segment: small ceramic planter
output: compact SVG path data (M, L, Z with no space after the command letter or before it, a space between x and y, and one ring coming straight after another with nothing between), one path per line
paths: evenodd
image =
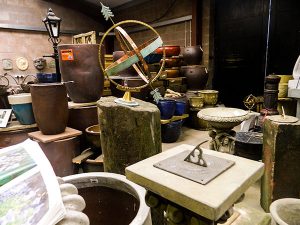
M8 96L8 102L10 103L14 113L17 119L21 124L25 125L29 125L35 123L35 120L32 107L32 103L31 94L29 93L20 93L22 94L17 94Z
M161 131L162 141L164 143L171 143L175 142L179 139L181 132L182 120L178 120L167 124L163 124L161 127Z
M198 93L198 95L204 99L204 104L207 105L216 105L218 100L218 91L216 90L200 90Z
M92 149L97 150L99 150L101 148L100 131L100 127L98 124L89 127L85 129L86 135L87 140L90 145L91 145Z
M175 100L169 100L163 99L165 100L160 100L157 105L160 111L161 115L161 119L166 120L172 118L173 114L174 115L176 107L176 103Z
M174 115L176 116L180 116L184 114L186 109L186 103L181 101L176 101L176 105Z
M189 103L192 108L197 108L199 109L203 107L204 105L204 98L200 96L193 96L189 98Z
M34 115L38 126L40 130L43 134L48 135L58 134L64 132L67 125L68 117L68 104L66 87L60 83L46 83L42 84L36 84L30 85L30 89L32 97L32 103Z

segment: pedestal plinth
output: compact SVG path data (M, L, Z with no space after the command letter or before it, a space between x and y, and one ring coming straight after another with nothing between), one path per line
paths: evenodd
M156 105L136 99L134 100L140 104L136 107L132 107L116 104L114 101L116 97L103 97L97 102L98 110L98 115L101 132L101 145L104 156L104 170L107 172L112 172L121 174L125 174L125 167L161 152L161 129L160 112Z
M207 184L203 185L165 171L155 167L153 165L165 159L169 158L187 150L192 150L195 146L187 145L181 145L179 146L139 162L126 168L126 178L144 187L149 191L169 201L194 213L200 217L202 217L212 221L216 221L231 207L250 186L262 176L264 168L263 163L258 162L214 151L203 149L203 153L214 156L234 161L234 165Z

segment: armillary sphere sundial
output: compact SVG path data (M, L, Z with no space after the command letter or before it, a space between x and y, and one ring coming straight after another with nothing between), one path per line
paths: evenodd
M100 66L103 72L108 79L115 85L117 89L125 91L123 98L119 98L115 100L115 102L121 104L129 106L136 106L139 104L131 99L131 92L139 92L141 89L151 85L161 74L164 66L165 60L165 50L163 47L163 54L162 63L159 72L155 75L152 76L149 71L148 66L144 58L151 53L155 51L159 47L163 46L163 42L159 34L154 28L147 24L143 22L135 20L127 20L116 23L112 20L113 14L109 8L105 6L101 3L102 9L101 11L107 21L109 18L114 25L108 29L103 36L100 42L100 47L103 44L105 39L110 32L113 31L122 50L125 53L124 56L119 59L109 66L105 68L103 65L101 58L102 50L99 46L99 60ZM125 85L120 85L110 77L126 69L131 66L132 66L145 83L144 85L133 87L129 87ZM155 37L138 46L128 34L121 26L124 25L129 25L127 24L141 25L151 30ZM159 93L154 93L156 95Z

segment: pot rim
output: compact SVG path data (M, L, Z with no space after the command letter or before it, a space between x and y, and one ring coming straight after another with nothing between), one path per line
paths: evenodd
M287 205L288 203L293 204L300 204L300 199L292 198L283 198L281 199L275 200L275 201L271 203L270 208L270 212L272 217L275 221L277 223L281 225L288 225L287 223L282 220L279 216L277 212L277 207L281 205Z
M89 180L91 184L95 184L94 180L97 178L102 178L106 182L98 183L98 186L102 186L107 187L121 191L123 191L134 196L139 202L139 208L136 215L132 221L129 225L144 224L149 217L150 209L145 202L145 198L146 190L142 187L126 179L127 178L123 175L113 173L103 172L92 172L88 173L77 174L68 176L62 178L66 183L74 181L80 181L80 179Z
M13 105L22 104L27 104L32 103L32 101L31 94L29 93L22 93L18 94L10 95L9 94L8 99L9 104Z
M208 68L206 66L202 65L187 65L185 66L181 66L182 69L188 69L200 67L201 68Z
M56 82L52 82L54 83L43 83L29 84L30 86L37 87L43 87L48 86L46 87L51 86L64 86L64 83Z
M85 129L86 133L93 135L100 135L101 131L100 130L100 125L99 124L95 124L95 125L90 126ZM93 127L99 127L99 132L90 130L91 128L95 128Z
M82 45L87 46L93 46L94 45L99 46L99 44L89 44L84 43L80 44L59 44L57 47L74 46L84 46Z

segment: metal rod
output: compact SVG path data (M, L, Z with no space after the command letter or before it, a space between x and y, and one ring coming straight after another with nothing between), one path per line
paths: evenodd
M269 45L270 33L270 28L271 12L272 4L272 0L269 0L269 3L268 18L267 35L266 42L266 50L265 55L266 53L265 59L265 63L264 74L265 78L267 76L268 62Z

